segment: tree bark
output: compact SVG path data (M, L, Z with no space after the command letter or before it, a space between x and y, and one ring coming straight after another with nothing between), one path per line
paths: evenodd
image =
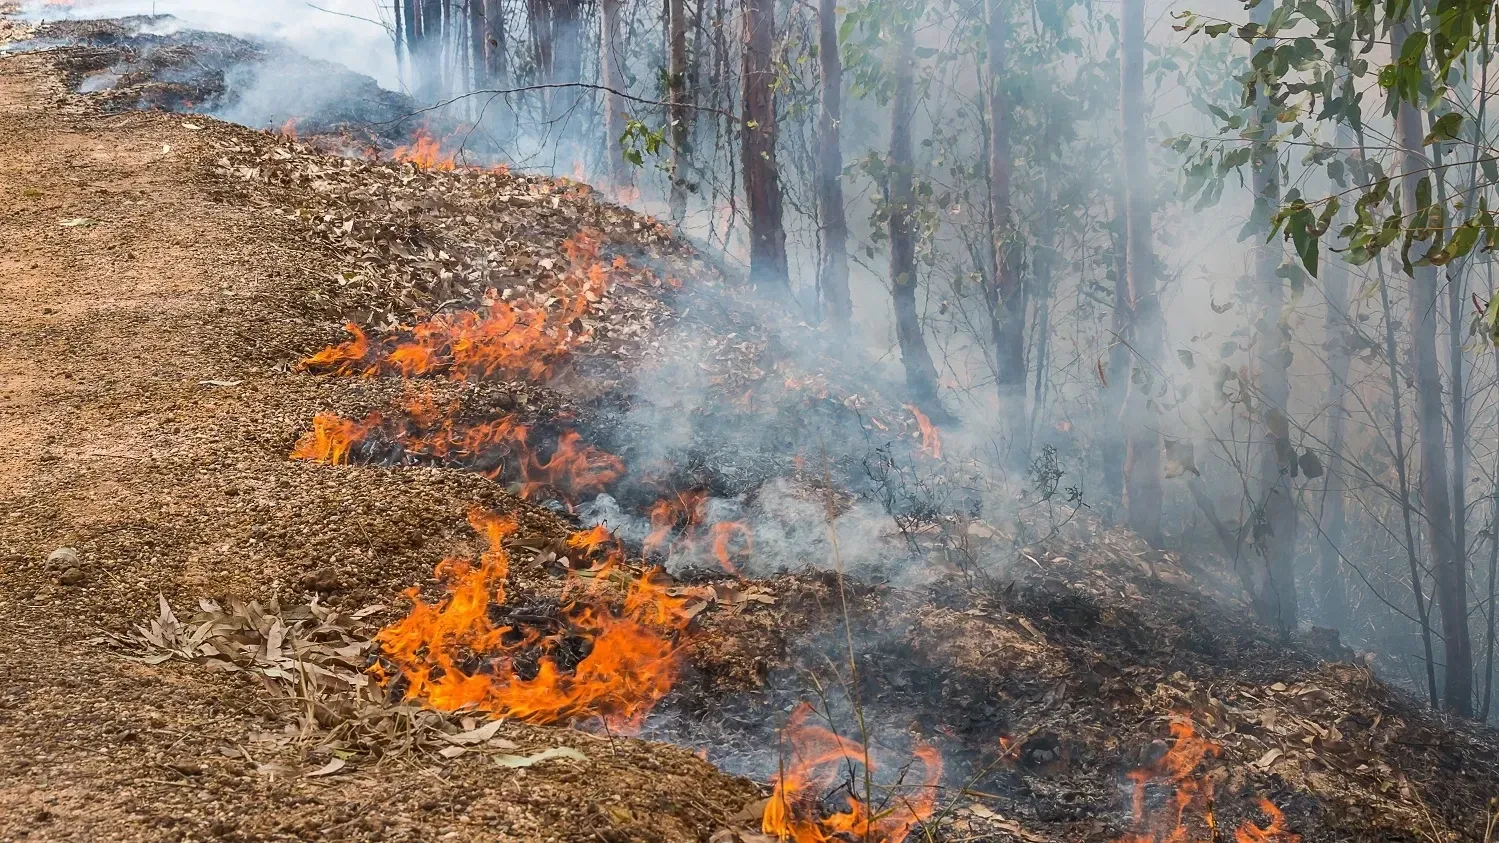
M488 87L489 83L486 45L487 37L485 18L484 0L466 0L468 9L471 71L472 77L472 89L476 90Z
M510 88L507 36L504 17L503 0L484 0L486 63L486 75L489 85L499 89ZM514 125L514 116L509 94L493 101L488 107L488 119L495 130L497 141L503 148L511 142Z
M1149 403L1149 392L1154 384L1164 342L1161 308L1157 292L1152 247L1151 194L1146 146L1143 86L1144 54L1144 0L1125 0L1122 8L1121 93L1122 137L1126 194L1126 273L1132 328L1132 369L1121 415L1126 447L1123 475L1125 508L1131 528L1152 545L1159 545L1162 502L1161 475L1161 445L1156 416Z
M789 294L789 271L782 215L782 196L776 162L775 74L772 63L774 32L774 0L746 0L743 12L745 31L742 76L742 168L749 215L750 253L750 281L764 291L779 295Z
M1345 472L1343 464L1348 413L1347 407L1348 379L1351 361L1353 328L1349 320L1349 269L1340 261L1329 260L1322 273L1326 301L1325 330L1329 377L1326 396L1325 440L1328 444L1329 459L1324 470L1324 484L1320 505L1320 529L1319 552L1316 575L1318 605L1321 622L1340 629L1348 622L1348 598L1343 578L1340 574L1341 562L1340 548L1343 543L1346 520L1345 505ZM1345 148L1353 147L1353 138L1339 131L1340 144ZM1334 224L1334 231L1348 221L1346 214L1340 214Z
M1128 277L1126 260L1127 250L1126 198L1121 190L1116 198L1116 218L1114 223L1113 288L1114 307L1111 317L1112 340L1109 347L1107 368L1102 376L1103 404L1098 434L1105 490L1114 500L1123 501L1126 446L1117 421L1123 412L1129 377L1131 313L1129 307Z
M1024 395L1026 368L1024 356L1026 305L1024 284L1014 260L1019 244L1011 198L1011 108L1005 87L1009 25L1005 17L1007 5L1003 0L986 0L987 59L989 80L988 197L993 227L989 238L991 265L994 274L988 300L991 313L991 330L996 352L996 381L1001 415L1009 421L1011 454L1018 454L1025 422Z
M938 398L938 377L919 322L916 299L917 273L915 250L913 171L914 165L911 124L914 114L914 27L907 22L897 25L895 84L892 106L888 200L889 210L890 268L897 335L909 389L914 400L929 416L944 417Z
M843 165L841 150L841 96L842 70L837 31L837 0L819 0L819 58L821 66L821 106L818 122L817 190L822 226L823 255L819 272L819 283L826 309L826 316L836 335L847 336L852 319L847 254L847 222L841 180Z
M1472 712L1472 656L1467 614L1466 581L1463 558L1454 545L1446 454L1442 387L1436 348L1437 316L1437 274L1435 265L1413 267L1408 322L1417 393L1417 433L1420 457L1419 488L1432 571L1436 582L1436 602L1440 611L1445 663L1442 698L1445 708L1466 715ZM1424 122L1416 106L1402 101L1396 117L1397 141L1403 149L1401 185L1403 209L1409 214L1417 213L1417 188L1427 168L1423 155ZM1399 21L1392 28L1394 50L1397 55L1412 31L1410 21ZM1417 242L1410 245L1412 263L1421 256L1415 252L1429 248Z
M687 187L686 164L690 152L689 113L687 106L687 77L688 71L687 26L685 0L668 0L669 32L669 55L668 80L670 133L672 137L669 205L671 218L679 226L685 219L687 207Z
M610 184L616 189L630 184L630 173L623 155L621 141L626 129L627 114L624 100L612 91L624 91L627 85L623 71L623 48L621 42L621 0L600 0L601 44L600 66L601 82L605 90L601 93L604 114L605 156Z
M440 93L440 54L441 6L440 0L422 0L418 24L420 36L414 43L413 63L417 85L416 91L418 99L424 102L434 101ZM414 5L418 0L410 0Z

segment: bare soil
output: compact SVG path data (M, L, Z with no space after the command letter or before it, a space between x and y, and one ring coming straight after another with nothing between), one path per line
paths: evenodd
M277 213L264 196L213 171L221 150L246 130L165 113L97 114L66 90L43 56L0 57L0 357L0 840L378 839L383 840L685 841L701 839L757 793L680 748L520 725L505 733L525 751L568 744L589 757L505 770L476 755L441 764L395 760L307 778L322 762L285 749L278 758L247 747L246 734L283 725L249 679L126 661L91 640L153 613L157 592L171 599L300 597L315 582L333 604L364 605L425 577L434 562L461 543L465 511L475 503L502 510L520 505L477 476L431 470L331 467L291 462L286 453L317 410L360 402L378 384L285 372L285 364L326 340L327 326L302 320L285 304L338 272L334 256ZM77 572L47 557L60 547L77 550ZM522 521L546 522L545 511L525 510Z

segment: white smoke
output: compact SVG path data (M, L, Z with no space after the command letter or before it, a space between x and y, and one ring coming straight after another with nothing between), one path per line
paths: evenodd
M187 28L215 31L239 36L278 39L307 56L341 64L358 73L373 77L385 88L401 90L392 39L388 4L367 0L254 0L234 4L221 0L74 0L65 4L34 0L23 4L22 14L31 19L94 19L157 14L174 16Z

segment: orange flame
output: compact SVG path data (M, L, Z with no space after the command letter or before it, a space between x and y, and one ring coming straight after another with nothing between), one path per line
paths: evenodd
M731 560L730 541L737 536L742 544L744 553L753 554L753 535L749 527L741 522L718 522L711 527L714 555L727 573L739 576L739 571Z
M592 339L592 331L583 321L592 307L608 290L611 269L599 259L600 242L596 233L582 232L562 243L571 265L551 291L535 296L539 304L523 298L510 303L491 293L495 302L485 310L467 310L441 315L398 334L385 348L374 343L353 323L345 327L353 338L302 360L302 368L343 375L397 373L407 378L443 372L458 380L503 377L540 381L550 377L562 359Z
M418 169L428 169L444 171L456 170L455 152L443 152L441 142L435 139L426 125L414 131L411 145L397 147L392 154L393 160L411 164Z
M618 608L597 593L607 574L597 576L585 599L572 602L559 616L556 628L544 632L492 620L505 606L509 559L502 542L516 530L516 522L490 513L474 512L469 520L488 545L476 562L454 557L438 565L436 575L446 582L447 595L435 603L424 603L415 587L405 594L412 603L410 614L377 633L382 655L405 681L404 697L440 710L473 709L534 723L600 721L612 731L636 731L654 705L670 691L680 668L683 652L681 637L691 619L684 598L671 597L650 571L630 582ZM567 652L576 652L574 641L581 638L587 654L574 664L565 664ZM394 678L382 668L374 672L388 683ZM599 537L589 532L580 542L582 546Z
M313 429L300 438L292 450L291 458L333 464L349 463L354 447L364 441L377 439L404 454L467 464L498 480L508 465L520 483L522 497L533 498L548 491L571 497L601 491L625 472L623 461L613 454L583 442L578 432L562 430L550 459L542 463L531 444L529 428L508 416L466 427L455 421L462 407L458 402L442 409L428 396L415 396L403 404L404 417L394 419L376 411L358 422L332 413L319 413L314 419Z
M1217 757L1221 750L1213 741L1197 735L1190 717L1175 717L1169 726L1173 743L1167 752L1154 763L1131 772L1134 830L1120 839L1117 843L1186 843L1190 841L1219 839L1213 809L1213 785L1211 780L1197 774L1198 767L1207 759ZM1284 829L1284 818L1279 809L1267 800L1260 799L1260 808L1270 819L1270 824L1263 828L1247 820L1235 832L1235 843L1298 843L1300 836ZM1153 784L1172 791L1171 807L1151 811L1146 804L1147 788ZM1198 825L1206 829L1205 836L1193 832Z
M1235 843L1299 843L1300 836L1285 829L1283 813L1269 800L1261 798L1258 806L1270 819L1270 824L1262 828L1247 820L1235 832Z
M934 459L940 459L942 455L942 444L936 428L927 416L911 403L903 406L912 413L916 420L919 428L922 440L921 453Z
M362 421L356 421L325 412L314 416L313 429L299 439L290 455L292 459L297 459L336 465L347 463L353 448L365 439L372 430L378 427L383 420L379 414L372 414Z
M814 711L805 703L794 712L783 735L791 746L792 764L774 781L774 790L762 814L762 831L783 841L798 843L833 843L848 839L880 843L903 843L915 827L932 813L942 770L941 758L933 747L920 745L913 754L923 767L923 782L911 796L897 795L886 809L872 813L867 803L849 794L846 810L828 814L821 808L824 795L849 767L874 764L866 747L808 722Z

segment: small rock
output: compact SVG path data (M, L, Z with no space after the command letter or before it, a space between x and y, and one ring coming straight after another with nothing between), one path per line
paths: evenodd
M75 567L70 567L63 572L58 578L58 583L65 586L76 586L82 584L85 579L85 573L81 568Z
M336 573L330 568L323 568L303 576L300 583L304 589L321 593L327 593L342 590L344 586Z
M79 556L75 548L67 547L62 547L51 552L47 558L48 566L53 569L62 570L79 567Z

